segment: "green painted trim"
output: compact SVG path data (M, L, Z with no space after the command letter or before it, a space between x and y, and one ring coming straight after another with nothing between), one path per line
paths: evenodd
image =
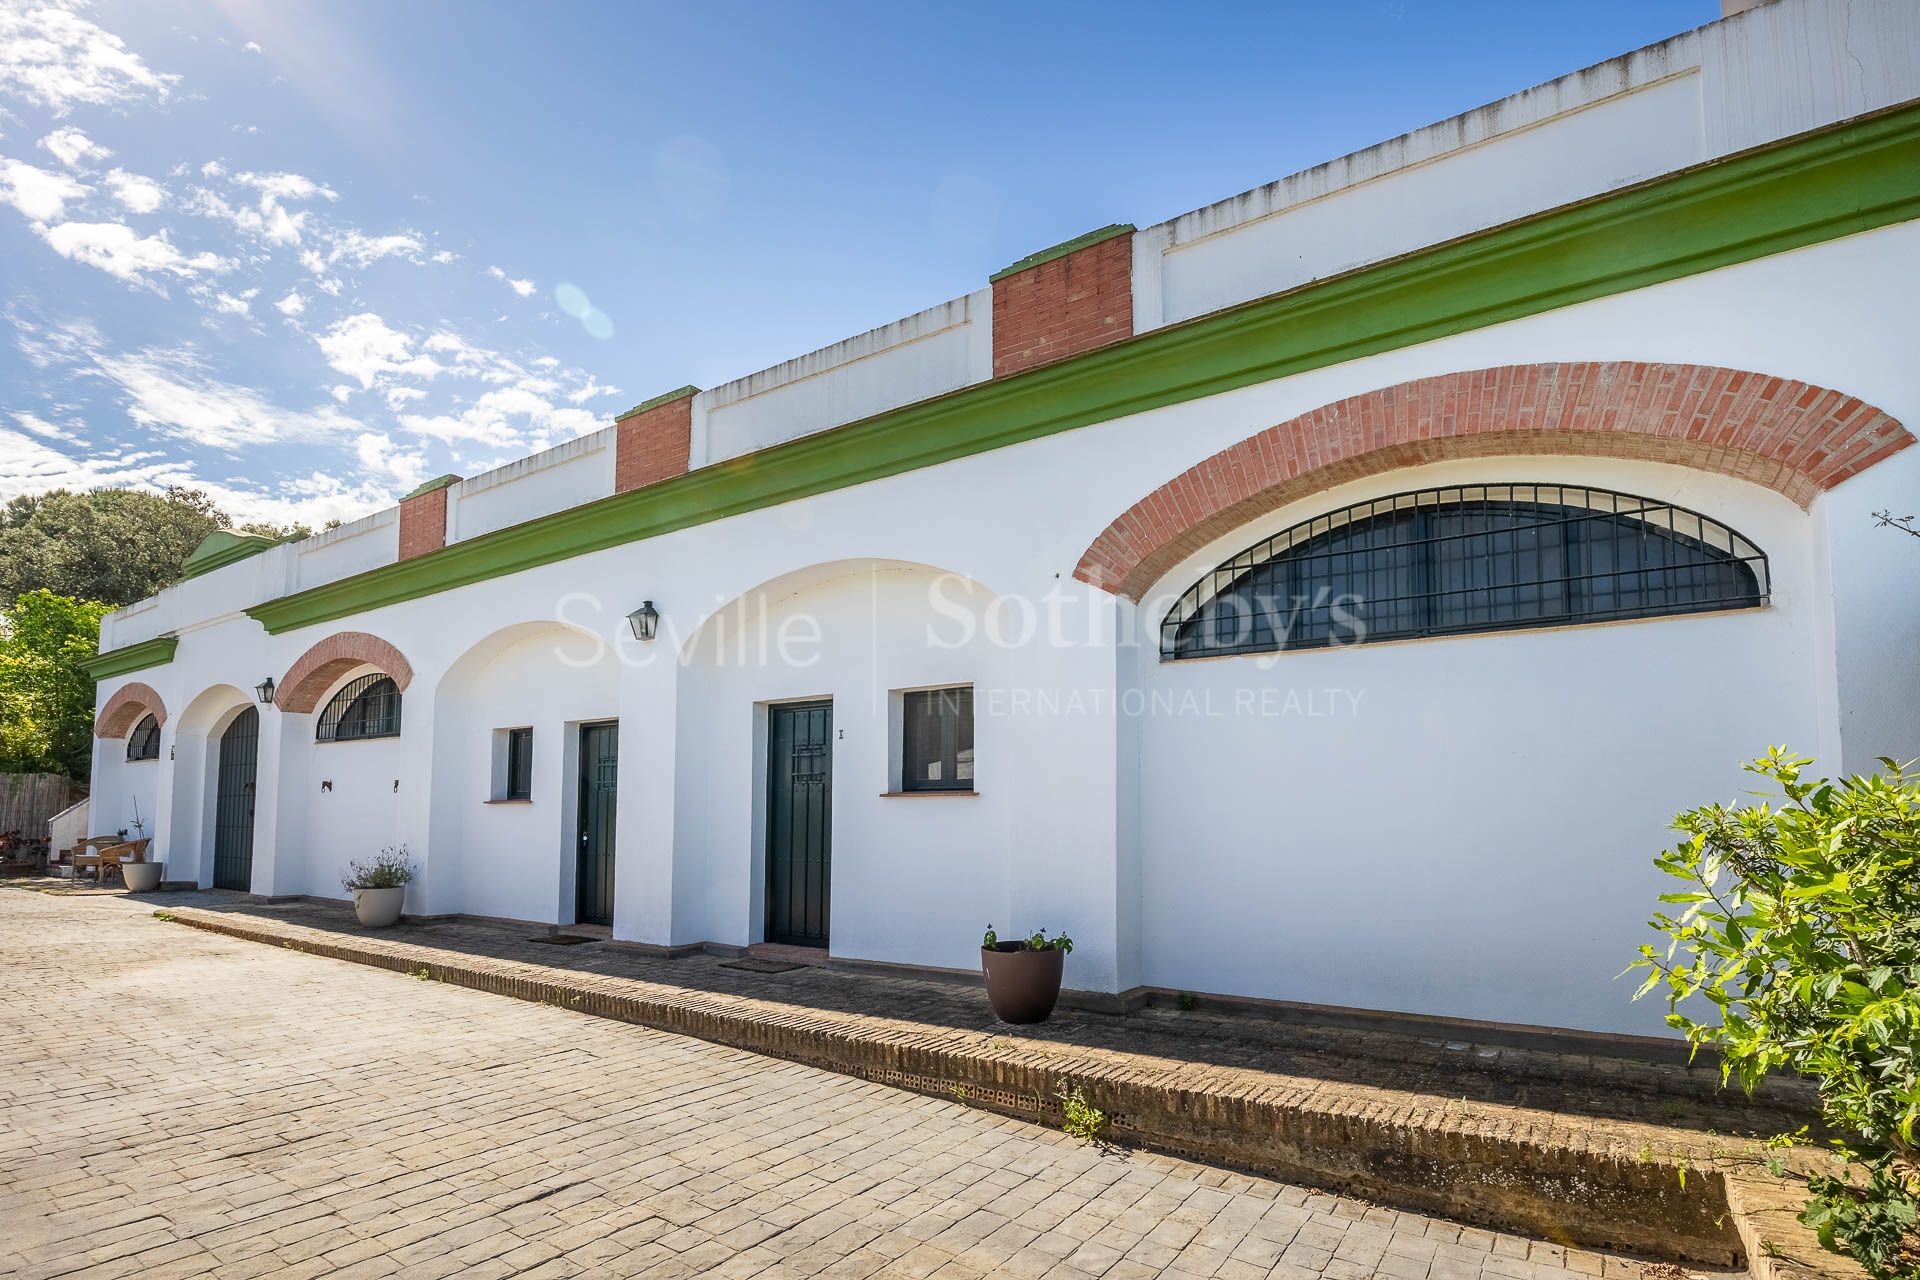
M186 580L251 557L278 545L280 540L260 535L242 533L230 530L218 529L209 533L183 561L181 579Z
M616 422L658 406L698 394L701 389L690 384L645 400L616 416Z
M989 276L989 282L992 283L1042 264L1068 255L1079 250L1122 235L1134 233L1137 229L1132 223L1115 223L1095 230L1029 255Z
M425 481L403 496L402 501L409 499L447 487L460 481L462 477L450 473Z
M837 427L255 606L247 612L276 634L1001 447L1735 264L1920 217L1920 107L1907 107L1710 164L1134 338L1073 358Z
M176 636L167 635L102 653L82 665L96 682L113 678L146 668L171 663L180 642Z

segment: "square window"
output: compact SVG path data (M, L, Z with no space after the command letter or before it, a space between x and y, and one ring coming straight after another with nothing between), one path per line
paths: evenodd
M969 685L907 692L902 699L902 791L972 791L974 784L973 688Z
M507 730L504 798L508 800L530 800L533 738L533 731L530 727Z

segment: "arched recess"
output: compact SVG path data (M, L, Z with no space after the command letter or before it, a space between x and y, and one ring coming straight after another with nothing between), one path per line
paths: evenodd
M232 685L218 684L201 691L182 708L175 726L175 755L165 810L155 832L160 838L159 854L169 862L168 879L194 880L204 886L212 883L214 846L216 838L220 745L226 729L256 704L252 693Z
M1915 442L1901 422L1854 396L1795 380L1721 367L1615 361L1504 366L1424 378L1334 402L1267 429L1211 456L1135 503L1095 538L1076 567L1076 578L1136 601L1182 559L1246 522L1313 493L1374 474L1447 459L1512 455L1586 455L1663 462L1726 474L1774 489L1801 505Z
M123 738L144 715L152 714L159 725L164 727L167 719L167 710L159 694L147 683L135 681L122 686L104 704L96 720L94 734L99 739Z
M399 691L404 692L412 677L412 667L398 649L378 637L363 632L340 632L317 642L296 660L278 683L274 702L285 713L309 713L315 710L320 700L340 678L355 668L370 665L391 678Z

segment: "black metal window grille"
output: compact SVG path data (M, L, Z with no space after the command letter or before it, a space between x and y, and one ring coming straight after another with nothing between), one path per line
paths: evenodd
M971 791L974 785L974 742L973 691L971 685L911 692L903 694L903 791Z
M321 742L342 741L398 736L401 725L401 694L390 677L375 673L355 679L338 691L324 709L317 727L316 740Z
M158 760L159 753L160 727L155 716L149 713L138 722L128 740L126 755L128 761Z
M533 732L531 728L510 729L507 734L506 785L505 800L529 800L531 796L531 777Z
M1692 510L1589 486L1498 484L1427 489L1384 497L1302 522L1226 561L1190 588L1162 622L1163 660L1313 648L1395 639L1630 619L1765 605L1770 591L1767 556L1740 534Z

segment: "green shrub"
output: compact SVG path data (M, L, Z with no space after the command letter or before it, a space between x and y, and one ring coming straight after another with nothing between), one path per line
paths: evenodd
M1815 1175L1801 1219L1834 1252L1853 1257L1877 1280L1911 1280L1920 1274L1920 1163L1914 1139L1920 1104L1920 775L1888 759L1885 775L1805 782L1800 778L1809 761L1776 748L1746 768L1778 785L1780 801L1730 808L1715 804L1679 815L1674 825L1686 838L1656 863L1689 888L1660 897L1681 914L1658 913L1651 924L1670 938L1664 952L1646 945L1634 967L1649 971L1635 998L1663 989L1669 1006L1668 1021L1696 1047L1713 1046L1722 1055L1723 1079L1736 1077L1749 1092L1774 1070L1801 1071L1818 1081L1823 1118L1842 1136L1833 1143L1847 1164L1842 1176Z
M408 858L405 845L387 847L370 864L351 860L341 879L342 887L350 893L354 890L403 887L414 878L415 869Z

